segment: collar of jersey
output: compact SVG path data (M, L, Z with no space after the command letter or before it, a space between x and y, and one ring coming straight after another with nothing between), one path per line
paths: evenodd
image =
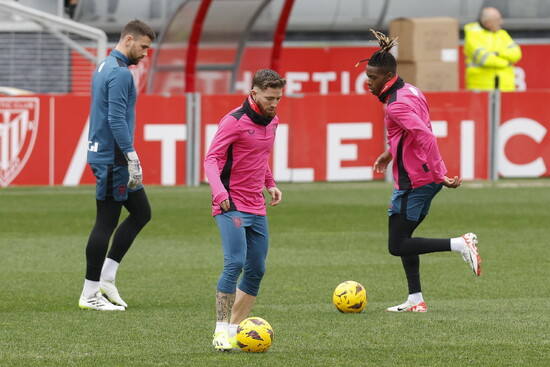
M244 111L249 118L255 123L264 126L266 126L272 121L273 117L267 117L260 114L255 111L251 106L249 102L247 97L244 102L243 105Z
M111 54L112 56L117 58L121 60L127 65L131 64L130 63L129 59L123 54L119 51L115 49L114 48L111 52Z
M404 82L401 78L396 75L396 78L389 81L383 88L384 92L379 95L378 97L379 99L382 103L386 103L387 100L390 95L396 92L396 91L404 86Z

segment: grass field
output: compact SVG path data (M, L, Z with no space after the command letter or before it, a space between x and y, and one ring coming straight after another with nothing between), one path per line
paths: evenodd
M476 279L457 253L426 254L421 261L423 292L430 310L425 314L388 314L383 309L405 300L407 290L400 260L387 253L387 206L392 187L383 183L283 184L284 202L280 207L269 209L271 240L267 271L253 315L267 319L276 330L273 347L265 354L215 353L210 345L214 322L214 292L222 261L218 232L209 213L209 188L147 188L154 215L121 265L117 283L130 308L124 313L103 313L79 310L77 306L85 268L84 247L95 216L94 187L68 188L9 188L0 190L0 366L421 366L550 366L550 285L550 181L507 181L495 185L469 184L457 190L443 190L434 201L431 213L415 234L422 236L447 237L475 231L479 236L485 274ZM352 278L366 286L370 302L362 314L339 314L330 302L336 284Z

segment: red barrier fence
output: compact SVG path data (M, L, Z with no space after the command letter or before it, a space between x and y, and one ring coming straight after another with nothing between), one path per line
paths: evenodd
M337 95L329 94L284 98L280 105L279 114L281 120L272 157L273 172L277 180L300 182L382 179L371 170L374 159L384 149L383 106L371 95ZM85 163L87 144L87 119L89 108L89 97L70 96L0 97L0 185L72 185L95 182ZM467 179L487 179L489 167L489 96L485 93L456 92L452 93L428 93L434 132L438 138L441 152L451 175L459 175ZM187 101L185 97L144 96L138 98L135 145L142 161L145 184L177 185L186 183ZM550 97L550 91L502 94L500 141L495 145L501 175L507 177L531 177L550 176L550 138L547 132L550 127L550 110L544 107ZM192 163L202 167L202 159L220 118L230 110L242 103L244 97L233 95L215 95L200 97L201 159Z

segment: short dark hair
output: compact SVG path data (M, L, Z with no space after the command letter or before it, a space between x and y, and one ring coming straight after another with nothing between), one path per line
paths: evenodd
M380 67L386 71L396 73L397 65L396 58L389 52L393 47L398 44L397 38L392 38L382 33L372 29L370 30L376 38L378 42L380 47L370 58L361 60L355 65L357 66L363 62L368 61L368 65L378 67Z
M252 88L257 87L263 90L270 88L278 89L279 88L283 88L286 84L286 80L279 75L276 71L269 69L259 69L254 75L252 82Z
M143 21L135 19L125 25L121 33L121 39L127 35L132 35L133 37L148 36L154 42L156 35L153 29Z

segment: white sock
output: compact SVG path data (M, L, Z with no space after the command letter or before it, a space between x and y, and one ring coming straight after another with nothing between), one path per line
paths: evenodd
M229 324L228 330L229 334L229 337L235 337L237 333L238 324Z
M463 252L463 251L465 247L465 242L463 238L462 237L458 237L456 238L452 238L450 239L450 243L451 251L459 252Z
M228 322L216 322L215 334L221 331L227 331L228 329Z
M101 273L101 280L105 280L107 281L114 282L116 277L116 275L119 265L119 263L109 258L106 258L103 265Z
M93 281L86 279L85 278L82 294L85 298L90 298L96 294L99 290L100 286L98 281Z
M408 302L409 301L414 304L417 304L424 301L423 297L421 292L416 292L418 293L409 294L408 298Z

